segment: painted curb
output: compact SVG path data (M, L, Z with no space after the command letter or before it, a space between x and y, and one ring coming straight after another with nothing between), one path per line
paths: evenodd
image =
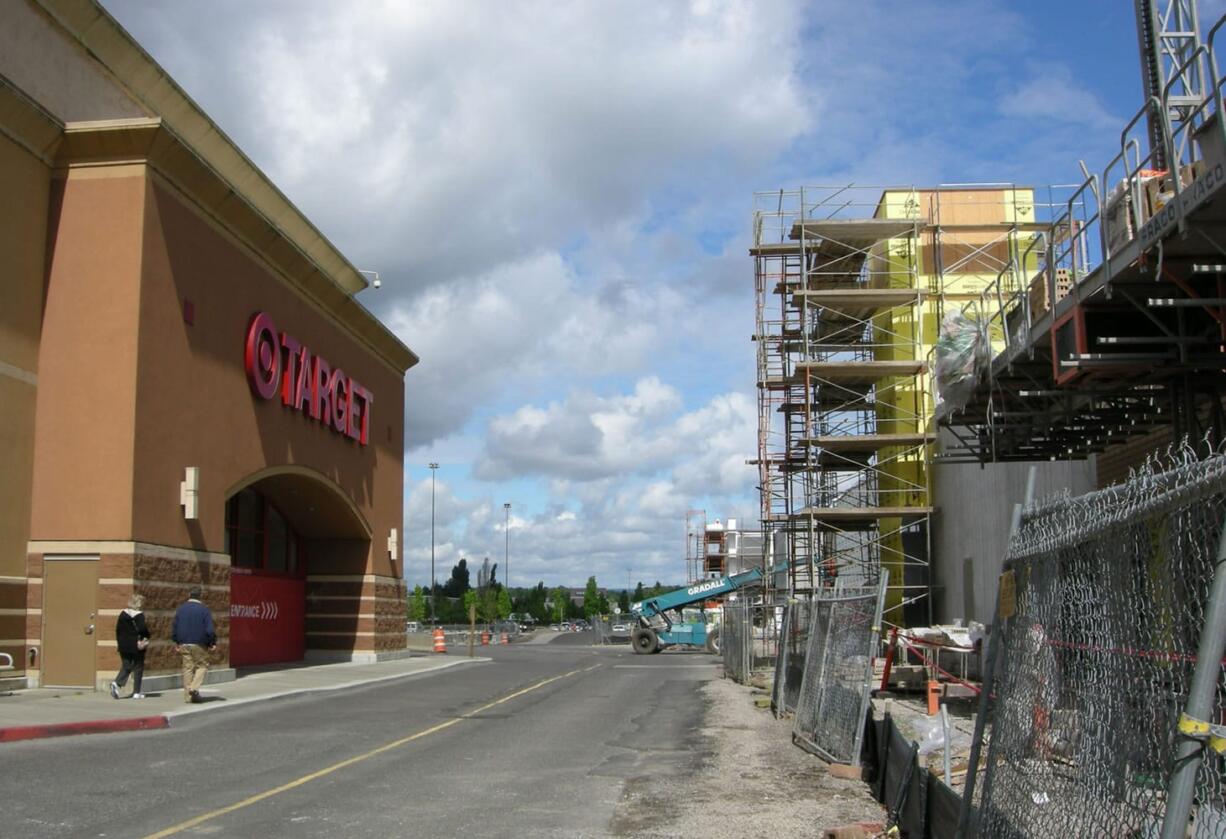
M52 724L0 728L0 743L36 739L87 734L110 733L128 731L163 729L169 727L169 720L165 715L106 720L97 720Z

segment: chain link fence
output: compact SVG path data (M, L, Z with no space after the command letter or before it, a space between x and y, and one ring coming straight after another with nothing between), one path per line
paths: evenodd
M883 572L880 584L869 587L849 587L817 591L809 605L810 618L803 676L796 703L793 727L793 742L831 762L858 765L872 680L872 663L877 647L887 579Z
M1159 837L1180 749L1186 742L1178 730L1196 665L1226 509L1226 456L1198 459L1188 449L1153 460L1126 483L1080 497L1058 497L1024 512L1002 574L995 644L995 701L991 707L992 729L977 811L964 810L964 822L982 837L1118 836ZM1223 756L1211 748L1193 750L1195 773L1191 834L1198 839L1226 839ZM1210 725L1226 723L1226 692L1219 642L1209 666ZM1185 837L1186 818L1179 812L1165 836ZM967 789L973 789L977 766L971 766Z
M630 616L617 615L608 617L596 616L590 619L590 624L594 634L593 644L599 645L629 644L633 627L637 625L637 621Z

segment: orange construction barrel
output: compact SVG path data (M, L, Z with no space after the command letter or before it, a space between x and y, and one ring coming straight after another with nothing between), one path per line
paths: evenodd
M509 636L507 632L501 633L500 643L504 645L509 644Z
M489 631L483 631L481 635L481 645L489 645L491 637Z
M433 652L438 653L445 653L446 651L445 634L443 628L435 628L433 631Z

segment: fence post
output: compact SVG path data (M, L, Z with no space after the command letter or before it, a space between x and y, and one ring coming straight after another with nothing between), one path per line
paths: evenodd
M888 587L889 573L888 569L882 568L870 633L869 654L866 660L866 668L864 681L861 691L860 717L861 723L857 731L852 752L851 766L859 766L865 728L863 722L868 716L872 683L873 659L879 648L880 631L884 610L884 603Z
M1196 664L1186 706L1179 720L1180 741L1170 781L1161 839L1182 839L1185 835L1195 791L1196 777L1204 744L1203 739L1208 732L1223 657L1226 653L1226 522L1218 544L1213 585L1206 605Z

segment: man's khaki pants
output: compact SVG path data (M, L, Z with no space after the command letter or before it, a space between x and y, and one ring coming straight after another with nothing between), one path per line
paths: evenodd
M180 647L183 672L183 685L185 693L185 699L190 702L193 692L198 691L203 684L209 667L208 653L205 648L194 644L187 644Z

